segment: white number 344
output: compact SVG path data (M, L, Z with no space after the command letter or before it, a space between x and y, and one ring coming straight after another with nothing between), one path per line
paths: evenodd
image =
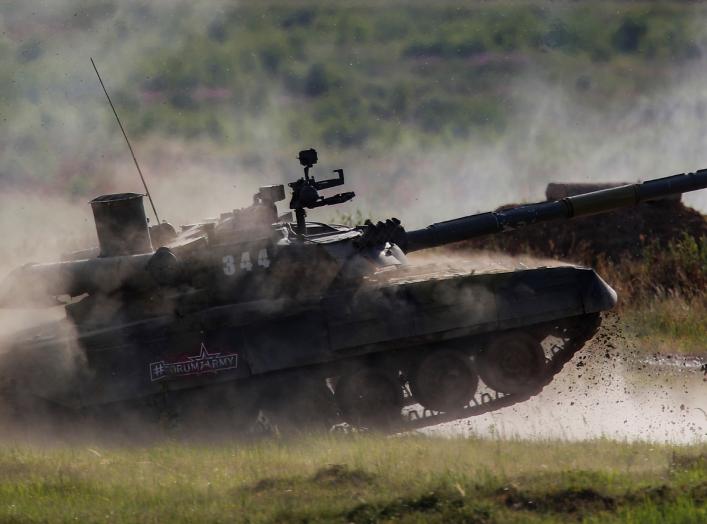
M240 255L239 265L237 266L238 255L225 255L222 260L223 264L223 273L228 276L235 275L239 269L242 271L253 271L253 264L250 252L245 252ZM257 266L264 268L270 267L270 260L268 254L267 249L262 249L258 252L257 259Z

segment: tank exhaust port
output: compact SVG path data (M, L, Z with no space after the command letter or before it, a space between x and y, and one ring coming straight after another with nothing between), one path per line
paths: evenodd
M106 194L90 201L94 217L100 249L100 257L110 257L151 253L153 248L143 203L143 195L134 193Z

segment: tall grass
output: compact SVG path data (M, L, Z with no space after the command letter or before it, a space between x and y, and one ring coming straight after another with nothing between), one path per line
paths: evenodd
M675 304L700 304L707 289L707 237L695 238L686 234L680 238L664 242L654 241L646 244L639 258L627 255L616 261L612 261L603 255L595 256L593 266L619 293L622 306L630 307L665 299L674 299ZM580 252L579 259L583 258Z
M597 270L617 291L620 297L619 312L628 331L637 338L637 348L648 353L707 355L707 293L707 238L695 238L685 234L681 239L672 240L665 245L654 242L648 244L641 258L626 257L616 262L609 261L606 257L600 256L596 265Z
M630 333L637 338L637 348L643 352L652 353L696 355L707 355L707 325L704 321L707 317L707 299L700 297L688 300L678 297L672 297L663 299L652 299L643 304L623 308L621 312L622 321Z

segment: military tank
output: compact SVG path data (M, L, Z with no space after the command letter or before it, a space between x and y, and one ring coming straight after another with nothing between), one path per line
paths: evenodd
M345 184L344 170L336 170L336 178L317 180L309 173L318 160L315 149L299 152L304 175L291 184L290 212L279 214L276 204L286 199L284 185L261 186L249 207L226 212L217 218L175 228L165 222L149 226L140 193L103 195L91 201L99 247L69 254L60 262L24 265L10 273L0 285L0 306L12 308L64 303L66 318L18 334L0 357L0 392L15 417L46 411L66 414L111 413L128 408L160 418L166 413L184 420L225 420L235 427L247 427L259 413L298 424L314 420L399 431L472 416L524 401L540 392L597 331L601 312L611 309L618 300L615 291L590 268L567 265L498 271L446 271L408 264L407 254L483 235L497 234L543 222L593 214L707 187L707 170L450 220L407 231L396 218L354 227L307 221L307 211L352 200L354 192L321 196L320 192Z

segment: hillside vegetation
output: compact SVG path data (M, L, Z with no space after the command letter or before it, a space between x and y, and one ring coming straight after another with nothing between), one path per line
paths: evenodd
M321 2L278 2L195 4L188 2L134 2L69 0L38 10L15 1L0 8L4 30L0 38L0 115L8 130L0 140L0 183L46 185L81 194L92 190L111 170L105 166L122 148L87 59L95 55L130 132L137 137L157 136L209 142L230 148L246 159L260 153L263 143L294 148L309 143L340 149L366 150L373 155L384 155L390 149L445 146L472 141L492 144L523 120L530 97L516 80L530 78L568 90L572 104L609 116L630 110L637 98L670 85L675 68L700 63L707 41L701 22L707 7L685 3L599 2L507 2L461 3L386 2L382 7L368 2L349 2L344 6ZM545 138L543 158L560 155L561 144Z
M509 80L534 67L542 77L573 82L585 105L634 95L659 86L664 65L701 57L699 34L693 26L689 11L679 7L622 6L618 16L614 5L543 7L542 3L520 5L495 3L474 6L390 7L371 10L370 6L334 8L328 6L292 8L236 8L203 27L191 27L181 46L149 57L137 66L133 79L143 89L141 94L124 92L140 115L140 129L192 136L205 134L219 140L249 131L236 128L239 115L256 117L277 109L286 136L296 141L305 138L333 147L388 147L407 140L436 143L469 138L471 132L491 137L503 134L515 109Z

